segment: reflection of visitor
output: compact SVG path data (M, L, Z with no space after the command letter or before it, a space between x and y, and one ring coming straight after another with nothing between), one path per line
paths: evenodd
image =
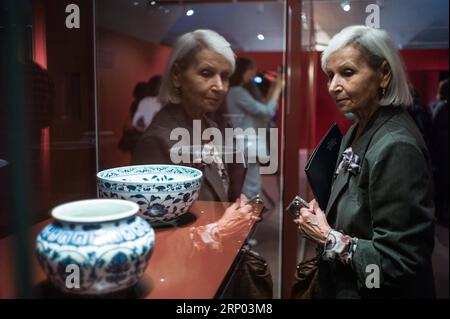
M134 115L136 112L140 101L147 96L148 96L148 86L146 82L138 82L135 86L133 90L133 101L131 105L130 106L129 111L130 119L133 119Z
M435 169L435 187L436 215L439 222L448 227L449 219L449 149L448 145L449 139L449 109L448 100L449 92L448 79L441 82L439 87L438 100L433 115L433 134Z
M179 227L174 231L164 232L163 239L158 242L158 250L171 252L164 255L164 264L168 267L156 267L153 271L153 278L179 278L184 282L208 290L214 283L219 284L227 272L231 270L239 271L242 266L242 261L237 265L230 265L232 259L242 260L239 251L245 238L258 220L259 208L247 205L242 200L236 202L223 211L224 206L220 204L207 205L211 210L205 211L207 223L196 223L196 226ZM168 298L188 297L181 286L179 291L166 292ZM239 280L235 285L243 287L250 281L246 280ZM236 277L232 276L226 283L233 282ZM260 274L256 273L253 278L258 278ZM270 271L266 270L267 274L270 280ZM229 289L221 289L220 293ZM220 213L224 214L217 219ZM187 261L180 265L181 261ZM215 279L218 281L210 282Z
M143 99L149 95L149 88L148 83L144 82L138 82L135 86L133 90L133 97L134 99L130 107L129 111L130 117L126 119L126 121L123 127L122 135L119 141L118 146L122 151L127 152L132 152L135 147L137 142L142 134L142 130L135 127L132 122L138 109L139 104Z
M256 73L256 65L254 61L246 58L237 58L236 63L236 70L230 80L230 91L227 97L226 103L230 121L234 128L241 128L245 130L249 128L253 128L257 134L258 128L267 128L270 120L275 115L277 103L282 89L282 78L280 73L275 80L274 80L266 98L263 102L258 101L248 90L249 84L253 79ZM258 162L254 163L249 162L246 176L242 191L247 197L252 197L261 192L261 177L259 171L260 166ZM247 143L248 148L254 152L266 157L266 143L262 143L257 140L257 136L253 136L255 137L253 141L256 145L248 145L252 142Z
M188 131L190 138L211 127L218 126L205 115L217 110L223 101L228 90L229 78L233 72L235 63L234 54L229 44L222 36L211 30L197 30L181 36L174 45L163 77L159 95L159 99L163 107L155 116L139 141L133 154L132 160L133 164L173 164L171 157L171 150L178 140L171 139L171 133L181 128ZM230 166L215 162L210 165L206 165L203 169L203 180L199 196L199 200L222 201L234 201L236 194L230 191L237 188L232 185L239 185L239 195L243 181L230 179ZM194 132L193 120L198 120L201 124L200 132ZM194 141L188 140L184 146L188 147Z
M197 227L190 228L189 235L192 241L193 247L197 250L201 250L207 247L219 251L223 248L223 242L238 234L244 230L248 230L252 222L261 219L255 215L251 205L246 204L247 199L245 196L241 196L241 198L236 200L231 206L227 208L224 214L217 222Z
M211 30L197 30L184 34L178 38L173 47L163 77L159 94L159 98L163 107L155 116L152 122L143 135L134 151L132 160L133 164L173 164L171 157L171 151L175 145L188 148L199 145L191 145L192 141L182 141L186 144L181 145L175 133L175 140L170 138L172 133L177 131L189 132L190 138L203 132L207 128L218 126L207 117L207 113L215 112L223 102L229 87L229 79L234 70L235 62L235 57L229 43L219 34ZM229 237L254 219L249 213L245 207L237 208L238 204L233 204L216 224L211 224L191 229L189 235L193 242L193 246L200 252L209 246L214 251L220 252L222 241ZM203 178L198 200L229 202L236 199L233 189L239 189L239 194L242 187L242 179L234 179L238 174L231 173L232 170L245 170L242 165L235 165L233 169L226 163L217 161L203 166ZM245 277L240 277L238 282L232 279L236 286L254 286L253 283L259 279L259 273L252 273ZM195 276L190 268L186 274L194 277L197 284L202 284L204 277L199 269L195 270ZM253 261L249 254L244 254L244 261L237 267L240 269L251 266ZM240 289L240 293L247 298L256 297L254 291ZM261 262L266 270L267 275L264 280L271 283L271 277L266 263L260 258ZM193 120L199 120L200 131L194 130ZM272 285L266 285L266 295L272 295ZM177 272L184 271L177 266ZM232 294L236 299L240 294ZM181 163L181 165L188 165L193 163ZM202 253L196 253L197 259ZM209 255L203 255L204 259Z
M436 99L435 103L431 106L431 109L434 115L435 110L436 110L438 105L444 103L448 102L448 93L449 95L448 88L448 79L440 81L438 88L438 93L437 91Z
M143 132L150 124L155 114L160 110L161 106L157 97L161 83L162 77L158 75L151 78L147 84L148 96L144 97L139 103L132 119L132 125L139 131Z

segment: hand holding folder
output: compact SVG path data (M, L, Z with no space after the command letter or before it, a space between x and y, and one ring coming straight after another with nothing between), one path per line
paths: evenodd
M320 208L325 211L331 191L332 182L342 138L342 134L339 129L336 123L334 123L319 143L305 166L305 172L313 192Z

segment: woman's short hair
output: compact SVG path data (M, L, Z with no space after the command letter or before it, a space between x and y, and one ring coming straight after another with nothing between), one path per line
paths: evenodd
M238 86L243 84L243 77L246 71L250 69L256 68L256 64L254 60L248 58L242 57L237 57L235 66L235 70L233 74L230 78L230 87L234 86Z
M147 83L149 92L149 95L154 97L157 96L158 96L160 87L161 86L162 76L160 75L156 75L152 77L151 77Z
M391 71L391 78L385 93L380 100L379 105L398 105L407 106L412 104L412 99L406 74L402 60L393 41L387 32L383 30L365 26L350 26L343 29L330 40L328 46L322 54L321 59L321 66L325 72L328 60L331 54L338 50L347 46L352 46L360 50L370 66L375 70L379 68L386 59Z
M181 102L172 81L172 72L174 64L177 63L177 64L183 72L189 65L196 53L203 49L209 49L225 57L231 65L231 72L234 72L235 66L235 55L231 48L230 43L223 37L215 31L204 29L200 29L181 35L176 41L172 49L163 77L158 97L161 105L165 105L168 103L173 103L177 104Z
M438 93L440 101L441 100L447 100L448 102L449 96L449 83L448 79L441 81L439 85Z

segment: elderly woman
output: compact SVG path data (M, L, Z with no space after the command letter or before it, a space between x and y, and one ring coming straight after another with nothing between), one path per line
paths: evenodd
M161 111L156 115L138 143L133 156L133 162L137 164L163 163L172 164L171 155L171 148L187 142L183 146L198 146L194 140L194 135L202 133L205 128L216 128L216 124L209 119L206 114L217 110L222 103L229 89L229 80L234 71L235 65L235 57L229 43L219 34L210 30L197 30L183 35L174 44L162 81L159 96L162 107ZM193 248L202 252L206 247L220 252L222 244L243 230L249 231L253 222L259 220L257 211L252 209L244 195L239 196L242 185L242 180L229 179L230 175L236 176L243 175L236 172L229 172L227 165L220 158L214 157L214 161L203 167L203 179L198 200L221 201L237 201L226 209L222 217L214 223L196 227L189 229L189 237L186 237L187 228L177 234L181 240L191 239ZM250 287L259 281L268 282L260 273L255 273L254 277L246 278L247 282L234 282L233 286L240 285L245 293L244 287ZM190 137L190 141L177 141L171 139L171 135L177 136L179 132L188 130ZM246 267L247 263L256 263L249 254L244 254L243 260L238 267ZM261 261L265 275L270 274L267 265ZM199 120L201 128L194 125L193 120ZM250 298L254 296L249 293L244 296ZM200 254L196 258L208 258ZM240 169L236 164L234 170ZM190 253L188 250L180 253ZM235 298L241 296L233 294ZM197 277L202 277L200 272ZM239 167L244 170L243 166Z
M314 199L309 203L310 209L302 208L296 223L302 235L318 244L319 285L321 298L405 298L434 297L434 287L431 262L433 247L433 221L434 211L430 157L420 133L405 108L412 100L401 60L393 42L385 31L363 26L352 26L344 29L332 38L327 48L322 55L322 67L328 76L328 90L340 111L356 119L356 123L349 130L342 141L331 193L325 212L320 209Z
M171 159L171 148L185 142L184 146L195 145L194 135L202 136L202 132L208 128L216 127L216 124L207 118L206 114L217 110L223 101L229 89L229 80L234 71L235 65L235 57L229 43L219 34L210 30L197 30L182 35L175 43L165 69L159 94L159 99L163 107L160 112L156 115L138 143L132 158L133 164L148 164L157 163L176 164ZM227 165L219 160L203 167L204 177L199 197L200 200L224 201L234 201L239 196L243 181L230 180ZM181 129L189 131L189 141L179 141L171 139L171 133L175 133ZM194 120L198 120L202 125L194 126Z

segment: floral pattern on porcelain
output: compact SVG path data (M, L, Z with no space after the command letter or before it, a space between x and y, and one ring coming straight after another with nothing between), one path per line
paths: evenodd
M137 283L147 266L155 240L155 233L150 224L138 216L134 216L120 220L101 223L84 224L56 221L44 228L38 236L36 246L38 259L43 269L54 286L66 293L94 295L109 293L125 289ZM77 265L79 270L79 287L72 288L66 284L69 274L67 265Z
M122 167L105 170L97 174L97 184L99 192L99 196L103 198L113 198L129 200L136 202L140 207L139 214L148 221L154 223L171 221L188 212L192 204L198 197L202 179L202 172L196 169L190 167L171 165L141 165L135 166Z

